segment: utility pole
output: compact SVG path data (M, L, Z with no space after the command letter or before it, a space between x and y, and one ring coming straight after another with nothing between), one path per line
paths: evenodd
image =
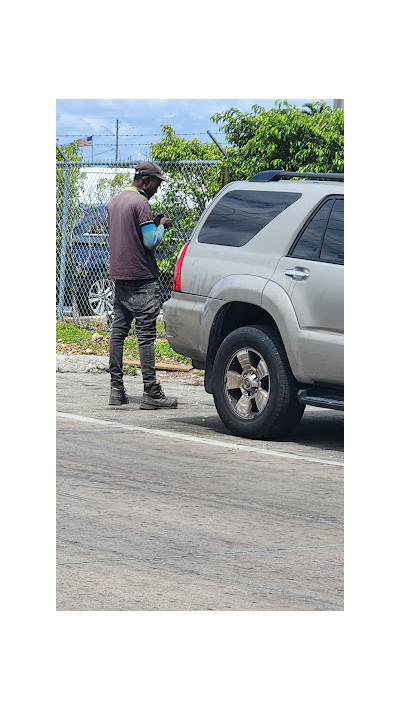
M115 162L119 161L118 160L118 132L119 122L117 118L116 123L116 145Z
M342 99L334 99L333 102L333 109L335 110L341 108L343 109L344 107L344 100Z

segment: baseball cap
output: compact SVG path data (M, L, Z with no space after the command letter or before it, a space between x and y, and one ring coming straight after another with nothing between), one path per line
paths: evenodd
M163 181L168 181L167 177L163 175L162 170L159 165L150 161L146 161L141 163L136 167L135 176L142 177L148 176L151 177L156 177Z

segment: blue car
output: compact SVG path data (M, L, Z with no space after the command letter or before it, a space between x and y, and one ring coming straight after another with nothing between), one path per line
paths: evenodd
M66 273L64 293L64 304L67 309L75 307L80 315L111 315L113 308L113 294L114 290L113 283L108 277L109 265L109 247L107 234L74 234L67 248L66 263ZM59 282L57 282L57 304L59 299Z

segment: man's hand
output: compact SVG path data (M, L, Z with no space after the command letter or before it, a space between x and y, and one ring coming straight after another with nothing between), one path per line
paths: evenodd
M156 226L157 227L159 226L161 218L165 217L164 216L164 213L160 214L159 214L155 217L154 218L154 223Z
M173 223L171 218L166 217L165 215L161 218L160 223L163 224L165 229L167 229L171 227Z

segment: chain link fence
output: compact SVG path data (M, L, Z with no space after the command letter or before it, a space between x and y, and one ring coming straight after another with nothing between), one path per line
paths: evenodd
M64 159L56 162L56 303L58 320L69 317L79 324L85 319L85 324L101 321L110 325L113 311L113 283L109 278L109 257L107 203L113 195L132 184L136 168L141 162L87 163L79 161L68 161L59 148ZM189 238L195 225L205 208L227 179L219 161L157 161L169 179L169 183L163 183L158 192L150 201L153 214L164 213L173 219L173 227L167 231L155 254L159 268L162 302L169 298L176 258L181 247Z

